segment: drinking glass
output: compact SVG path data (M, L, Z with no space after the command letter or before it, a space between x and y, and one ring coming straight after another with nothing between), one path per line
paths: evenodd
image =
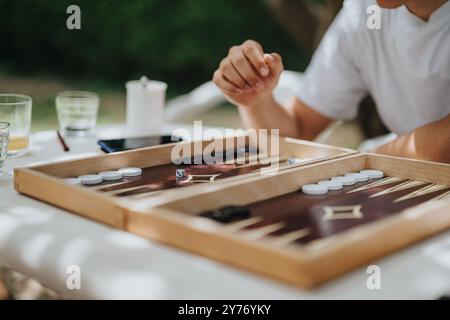
M96 126L97 118L97 114L99 106L99 98L97 94L91 92L75 91L70 91L68 92L63 92L58 94L56 98L56 108L60 129L65 135L81 137L86 135Z
M23 155L27 153L29 149L29 138L31 122L32 104L32 100L29 96L18 94L0 94L0 121L9 123L9 142L7 156L12 157Z
M7 152L8 143L9 135L9 123L5 122L0 122L0 176L2 173L3 164L6 158Z

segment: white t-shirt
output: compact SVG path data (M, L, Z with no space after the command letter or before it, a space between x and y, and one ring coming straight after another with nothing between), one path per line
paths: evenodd
M324 37L307 70L298 91L298 98L319 112L333 119L351 119L356 116L359 103L369 92L374 99L380 115L386 126L393 132L403 134L421 126L443 118L450 113L450 0L433 13L427 23L414 15L404 6L394 9L381 9L381 29L369 30L366 21L371 15L366 11L369 6L376 4L376 0L346 0L343 8Z

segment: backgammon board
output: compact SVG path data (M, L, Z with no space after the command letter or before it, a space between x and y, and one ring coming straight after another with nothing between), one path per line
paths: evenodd
M149 212L130 214L128 224L129 231L165 242L237 266L307 288L315 286L356 267L450 228L450 165L369 154L358 154L283 171L272 177L258 177L226 183L217 188L209 188L197 193L188 192L177 197L159 197L159 202L137 203L134 212ZM309 195L301 192L301 186L366 169L374 169L384 172L384 177L354 184L322 195Z
M15 186L19 192L112 226L261 274L303 287L312 287L360 265L450 228L450 165L367 154L357 154L306 142L282 138L279 156L259 151L253 154L249 145L236 145L236 148L246 147L245 157L276 156L281 168L273 175L260 175L264 163L226 162L214 164L176 165L170 162L171 145L105 155L29 168L15 169ZM385 176L351 184L338 190L318 195L305 194L301 190L302 186L365 169L375 169L383 172ZM94 186L74 186L63 182L65 178L127 166L142 167L142 175L123 179L117 182L104 182ZM302 163L286 164L284 158L312 158ZM181 168L187 173L185 179L177 180L173 172Z
M162 193L179 194L178 189L188 189L203 184L208 184L260 175L262 173L271 174L271 172L309 164L356 153L357 151L300 140L278 137L279 148L264 147L246 136L224 138L214 141L211 154L218 162L203 161L205 149L211 150L211 141L182 142L127 151L47 164L29 168L20 168L15 171L15 187L18 191L69 210L88 216L90 212L96 212L96 220L101 216L104 223L120 227L124 224L123 209L139 200L148 201ZM62 182L84 175L91 175L106 171L117 170L124 167L137 167L143 172L140 176L124 177L118 181L104 181L95 185L73 186ZM181 150L190 150L190 163L174 164L172 152L176 145ZM187 176L183 179L176 179L176 169L183 169ZM51 191L43 193L42 186L49 186ZM178 159L188 158L180 152ZM93 206L84 200L92 200ZM294 158L294 163L288 162Z
M252 163L247 159L251 157L246 151L247 158L242 163L238 164L234 160L221 163L215 163L181 164L177 165L172 163L142 168L142 174L138 176L124 177L118 181L104 181L94 186L88 186L90 190L94 190L103 194L132 201L142 198L146 198L162 191L189 186L194 184L215 182L232 177L238 177L242 175L253 173L267 166L259 162ZM184 179L176 178L176 171L180 169L183 170L185 175Z
M220 222L231 227L239 226L241 231L254 239L266 237L277 242L280 246L294 244L305 245L322 240L359 226L393 216L404 210L429 201L435 201L443 199L450 199L450 185L443 185L391 176L360 183L350 186L344 186L342 190L332 191L324 195L307 195L298 190L272 198L259 201L244 206L226 207L204 212L199 215ZM237 218L232 216L233 211L240 211ZM221 210L225 211L226 217L221 216Z

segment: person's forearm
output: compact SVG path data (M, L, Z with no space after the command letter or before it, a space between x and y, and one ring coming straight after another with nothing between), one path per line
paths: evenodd
M239 112L246 128L263 129L280 129L280 136L299 137L298 126L294 117L282 106L274 99L273 95L270 95L269 97L254 105L250 106L238 106Z
M241 45L231 47L227 55L220 63L218 68L213 75L213 82L222 92L229 102L237 106L245 126L250 129L279 129L279 135L310 140L315 138L332 120L315 111L297 98L293 99L292 103L285 108L276 102L273 96L273 92L279 81L281 74L284 69L281 56L276 53L265 53L261 45L253 40L247 40Z
M450 163L450 115L447 115L445 118L433 123L426 125L415 130L408 134L406 134L393 141L374 150L375 152L388 155L412 158L423 160L435 161L439 162Z

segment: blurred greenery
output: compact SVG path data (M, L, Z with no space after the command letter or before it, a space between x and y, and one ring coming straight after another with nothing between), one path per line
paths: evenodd
M303 69L305 61L291 40L274 21L263 0L176 0L172 1L154 0L135 0L131 1L107 0L91 1L55 0L0 0L0 10L3 14L0 23L0 38L9 40L3 43L0 57L4 68L21 73L52 73L68 76L72 79L98 78L121 82L147 74L149 77L169 82L175 89L188 90L210 79L213 72L231 45L238 44L250 38L260 41L267 50L281 52L288 68ZM73 3L81 7L82 30L67 30L66 25L66 8Z
M307 57L300 52L292 40L275 21L272 14L262 0L105 0L57 0L0 0L0 38L2 42L0 53L0 91L8 90L13 92L33 94L34 104L33 120L45 127L54 125L56 118L54 114L54 95L58 90L73 89L95 91L101 94L119 93L119 99L109 107L102 102L103 115L111 114L108 110L123 108L124 82L132 79L139 79L142 75L169 83L169 97L184 93L209 80L220 61L227 53L229 47L241 43L247 39L254 39L262 43L267 52L278 51L283 57L286 68L300 70L305 68ZM81 30L67 30L67 6L77 4L81 9ZM123 118L123 109L116 116L108 116L106 122ZM57 85L51 84L44 89L35 89L46 81L56 81ZM20 79L25 79L26 85L21 85Z

